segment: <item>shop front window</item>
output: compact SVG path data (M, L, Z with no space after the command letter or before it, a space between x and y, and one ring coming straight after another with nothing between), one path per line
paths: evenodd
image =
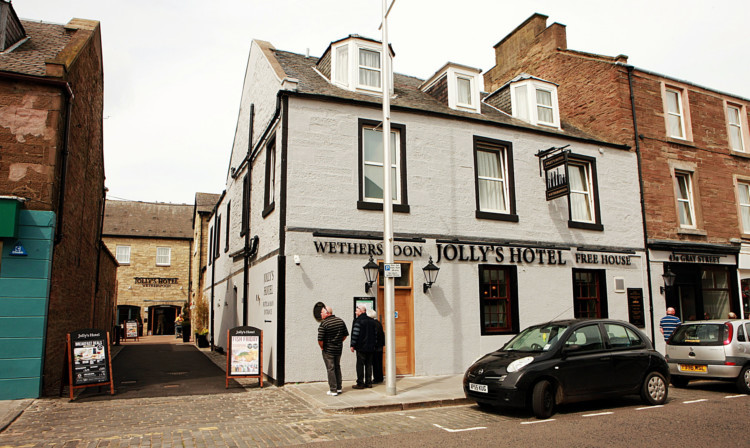
M712 319L725 318L728 314L730 310L730 297L729 276L727 270L722 268L707 269L702 272L701 282L702 286L703 296L704 319Z
M741 279L742 295L742 301L744 312L744 318L747 319L750 314L750 279Z
M479 266L480 301L481 323L482 334L506 334L518 331L517 304L515 273L510 267L496 266Z
M574 305L574 314L575 318L607 318L606 302L603 291L604 289L603 271L597 270L585 270L573 269Z

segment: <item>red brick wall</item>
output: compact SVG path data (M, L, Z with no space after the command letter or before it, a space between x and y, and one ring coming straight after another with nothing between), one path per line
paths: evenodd
M98 281L98 289L96 292L96 299L94 313L94 328L99 328L107 330L111 332L114 325L117 301L117 271L118 265L114 256L103 243L100 252L99 274ZM110 338L114 342L114 334L110 334Z
M644 191L649 238L728 244L730 240L741 236L734 181L734 176L750 176L750 159L730 153L722 95L696 87L687 86L693 138L688 144L667 138L661 90L663 78L634 70L633 77L638 128L643 165ZM635 146L627 68L614 62L627 60L623 57L613 58L568 50L564 46L564 26L554 25L540 31L538 19L529 21L527 27L517 30L496 49L496 66L485 74L486 90L492 91L523 72L557 83L561 119L605 141ZM680 232L674 188L673 167L691 163L695 167L697 227L704 235ZM750 110L750 102L731 100L740 103Z
M71 115L68 162L61 227L56 230L62 239L54 246L43 386L44 394L58 394L64 364L64 346L66 333L95 325L94 313L95 285L99 248L104 181L102 129L103 99L103 75L100 31L97 27L69 69L68 79L75 96Z

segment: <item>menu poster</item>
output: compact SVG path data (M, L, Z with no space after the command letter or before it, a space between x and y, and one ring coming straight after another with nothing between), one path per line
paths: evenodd
M137 339L138 337L138 322L136 321L126 321L125 324L125 336L126 338L130 338Z
M262 388L262 330L253 327L244 326L232 328L228 332L227 383L228 384L229 377L258 377Z
M68 362L69 366L70 396L73 401L73 389L77 388L109 384L111 393L114 394L111 369L111 361L109 351L109 334L103 330L93 329L85 329L67 334L67 340Z
M108 367L107 334L101 330L84 330L71 333L71 340L73 356L73 381L74 385L95 384L109 382Z
M643 290L640 288L628 288L627 291L628 306L629 322L634 325L640 328L645 328L644 304L643 301Z

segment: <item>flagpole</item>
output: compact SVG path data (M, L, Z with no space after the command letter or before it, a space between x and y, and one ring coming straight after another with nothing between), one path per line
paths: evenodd
M388 46L388 38L387 15L390 10L387 6L387 0L382 0L382 45L381 84L383 95L383 122L382 122L384 173L383 200L384 222L383 244L385 255L385 264L393 264L393 220L392 216L393 208L391 181L391 169L392 163L391 159L390 138L391 133L390 110L390 54ZM386 395L396 395L395 336L395 305L394 301L395 289L395 278L384 276L385 327L386 369Z

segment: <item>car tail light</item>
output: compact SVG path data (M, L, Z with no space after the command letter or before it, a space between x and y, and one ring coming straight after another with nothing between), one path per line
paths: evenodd
M727 361L726 360L725 365L731 366L735 366L736 364L735 362Z
M732 324L727 322L726 324L725 322L726 337L724 341L723 340L723 345L728 345L731 343L733 335L733 326Z

